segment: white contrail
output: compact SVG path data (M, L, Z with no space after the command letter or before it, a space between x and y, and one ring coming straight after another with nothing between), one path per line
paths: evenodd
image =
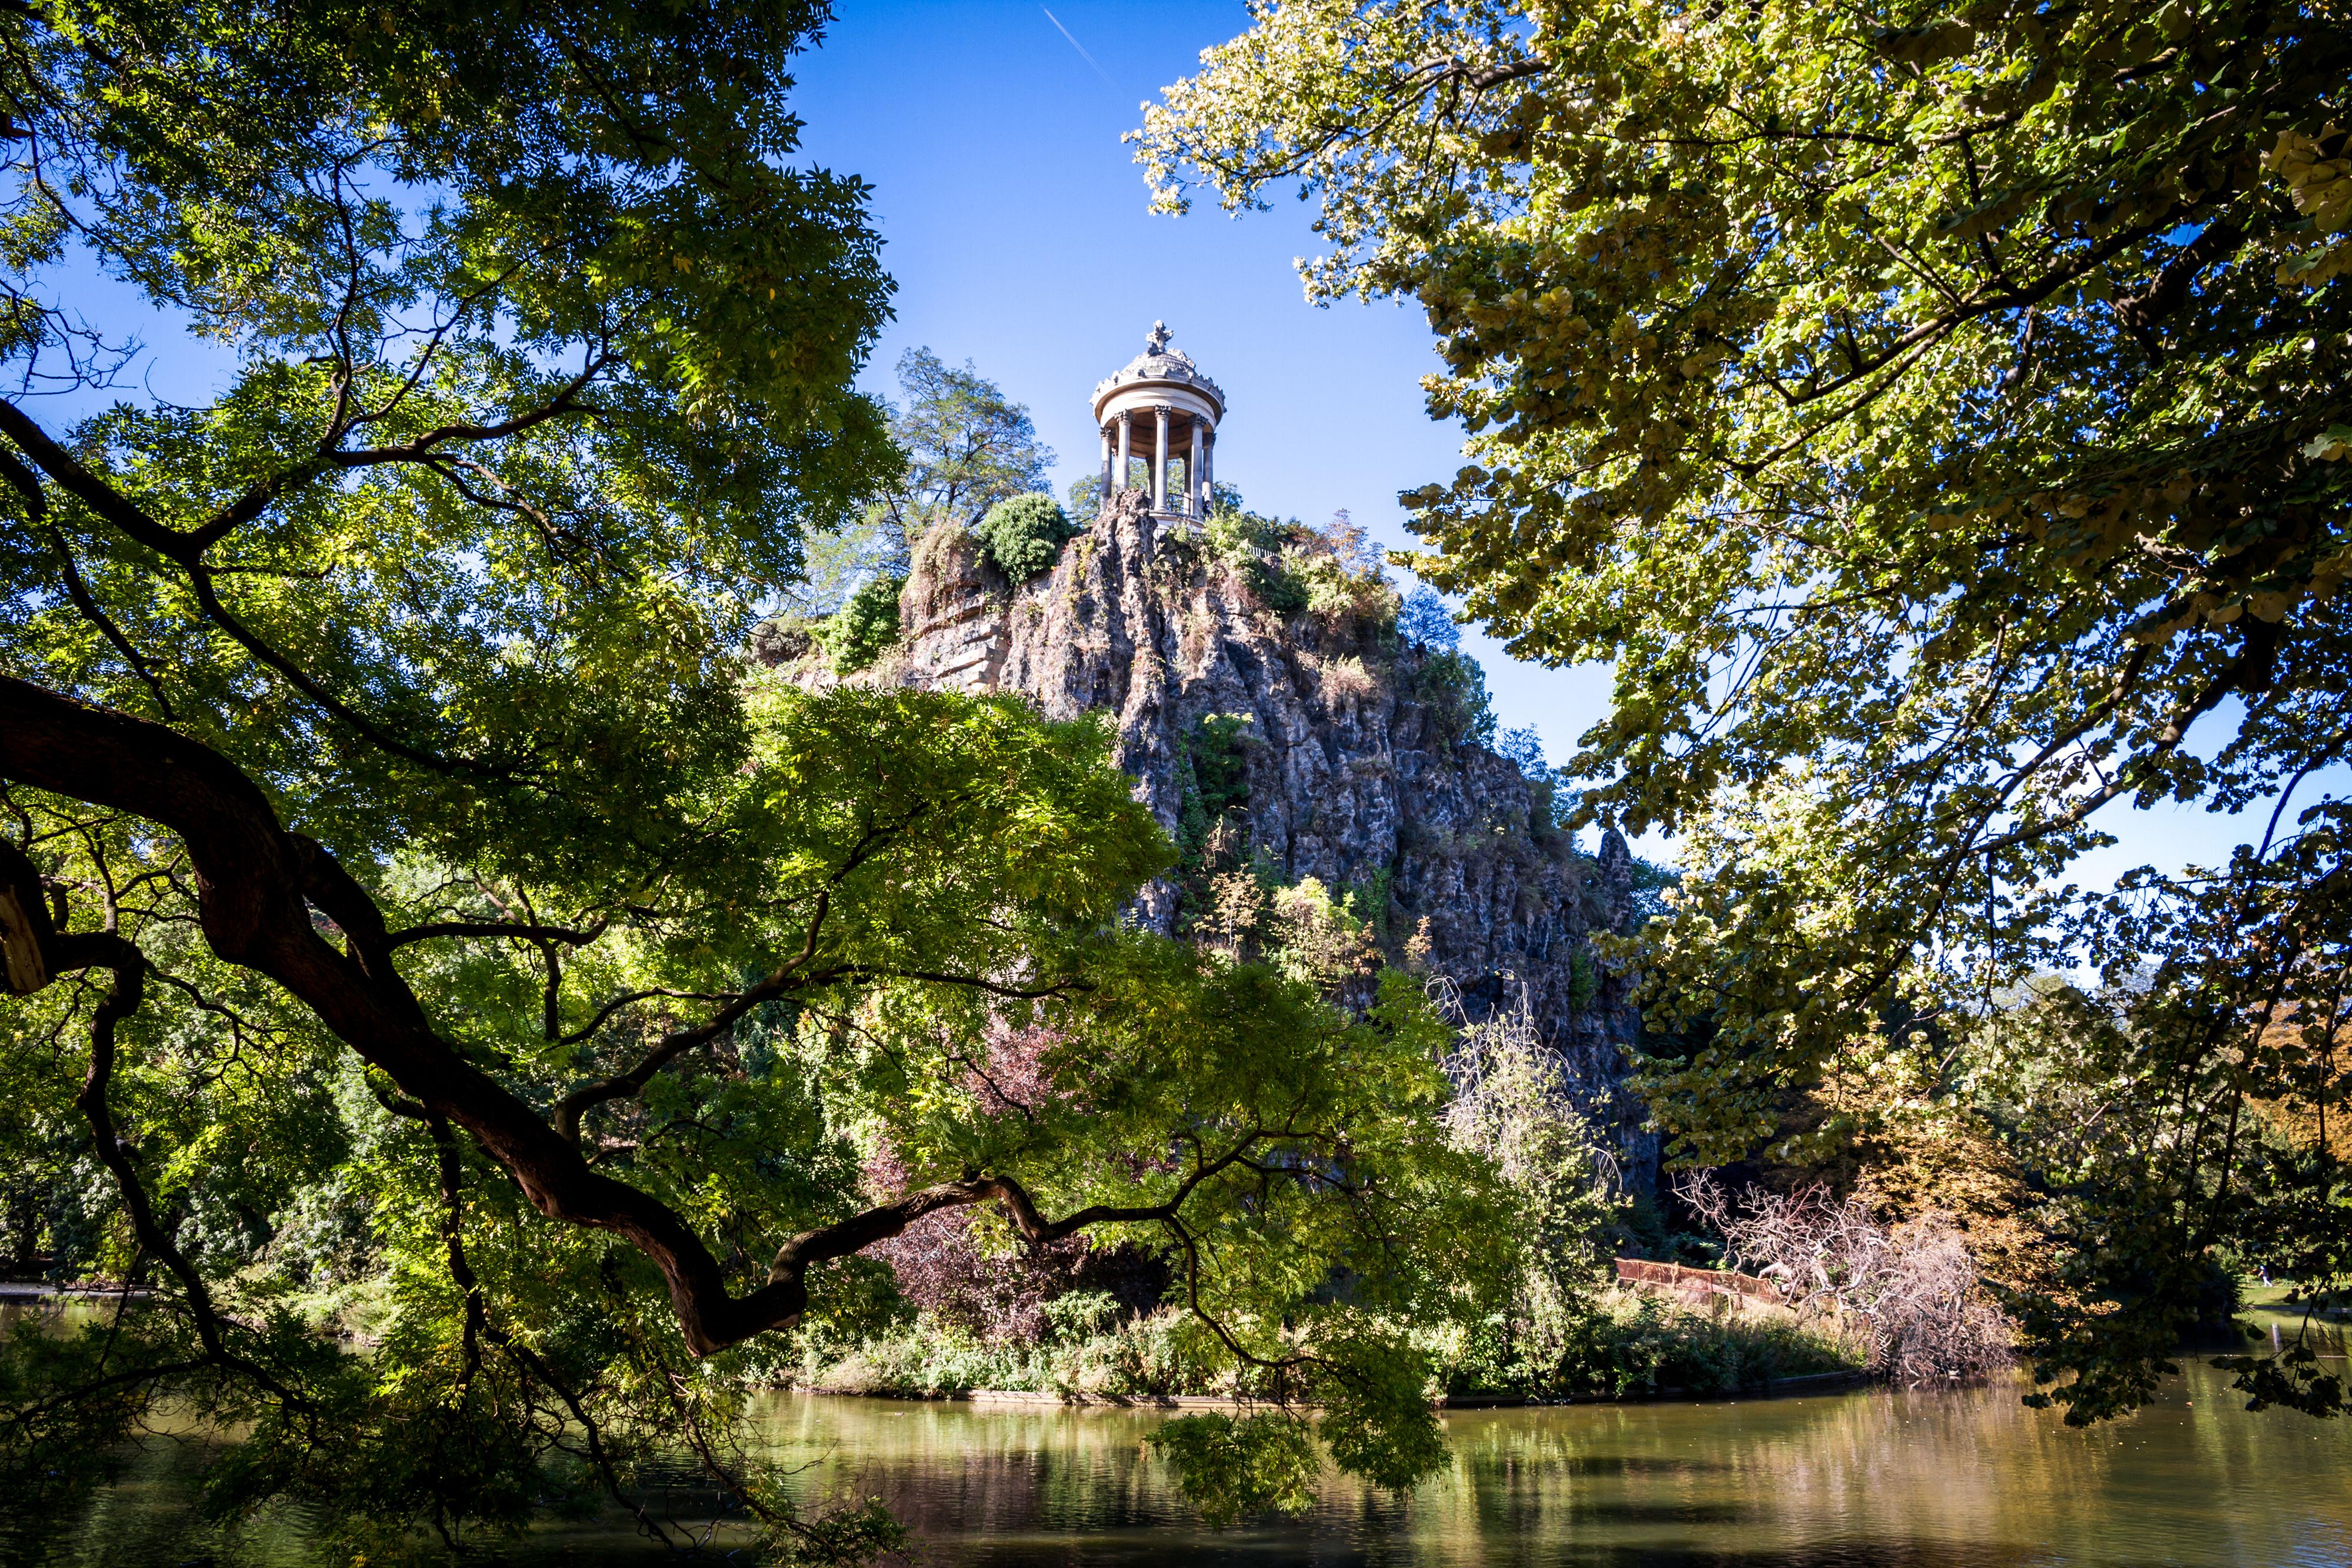
M1105 82L1116 91L1117 86L1099 64L1050 10L1041 5L1041 9L1049 20Z

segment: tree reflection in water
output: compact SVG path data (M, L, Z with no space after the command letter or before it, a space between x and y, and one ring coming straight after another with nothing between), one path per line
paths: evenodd
M809 1496L883 1496L924 1539L924 1568L1079 1568L1170 1563L1454 1568L1527 1563L1661 1568L2025 1568L2025 1564L2314 1564L2352 1563L2352 1427L2282 1412L2246 1415L2221 1375L2194 1362L2168 1396L2133 1419L2081 1432L2018 1405L2019 1385L1910 1395L1874 1391L1800 1400L1458 1412L1447 1420L1455 1457L1453 1470L1399 1500L1330 1476L1312 1514L1217 1533L1198 1525L1140 1440L1158 1417L1146 1414L777 1395L763 1427L776 1457L798 1464ZM0 1562L110 1568L169 1568L202 1554L220 1568L316 1568L297 1518L225 1542L191 1522L197 1446L159 1438L122 1483L102 1495L79 1531L32 1542L0 1530ZM543 1568L595 1568L668 1560L610 1520L553 1529L478 1560ZM680 1493L671 1503L683 1515L709 1507L708 1500Z

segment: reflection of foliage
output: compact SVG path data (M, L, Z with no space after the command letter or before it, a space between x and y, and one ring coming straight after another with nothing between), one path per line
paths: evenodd
M1078 531L1050 496L1040 492L1029 492L997 502L972 529L990 559L1009 578L1017 583L1052 567L1065 542Z
M853 592L837 613L824 622L818 632L836 673L846 674L863 668L898 640L900 632L900 594L905 579L886 576L870 580Z
M1210 1524L1221 1528L1268 1511L1303 1512L1314 1503L1314 1480L1321 1463L1304 1417L1286 1411L1239 1416L1218 1412L1197 1413L1173 1418L1153 1430L1150 1441L1176 1468L1189 1495Z

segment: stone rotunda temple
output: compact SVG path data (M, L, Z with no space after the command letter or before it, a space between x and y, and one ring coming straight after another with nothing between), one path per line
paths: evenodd
M1207 514L1213 472L1214 432L1225 406L1224 395L1184 353L1169 347L1171 335L1164 322L1154 322L1144 352L1094 389L1092 406L1101 436L1101 495L1106 505L1122 488L1141 487L1150 490L1151 510L1157 517L1200 518ZM1138 487L1131 465L1139 459L1148 465L1148 478ZM1181 466L1181 484L1170 484L1171 457Z

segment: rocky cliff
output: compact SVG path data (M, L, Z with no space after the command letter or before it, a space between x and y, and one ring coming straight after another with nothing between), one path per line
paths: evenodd
M1620 834L1603 834L1597 859L1580 854L1549 821L1549 789L1475 741L1454 659L1396 636L1393 592L1378 576L1309 549L1281 549L1151 517L1141 491L1127 491L1064 549L1053 569L1019 583L1006 580L963 529L942 527L920 542L902 596L899 645L855 678L980 693L1020 692L1055 718L1100 710L1116 723L1118 758L1143 800L1186 848L1185 872L1146 890L1141 916L1160 930L1202 937L1217 925L1219 893L1244 869L1261 885L1317 883L1361 917L1388 962L1412 962L1453 980L1471 1017L1525 1006L1591 1111L1612 1128L1629 1175L1646 1186L1656 1152L1621 1087L1638 1026L1622 979L1593 957L1589 935L1625 925L1633 913L1632 859ZM761 659L812 685L836 679L807 637L770 623L754 639Z

